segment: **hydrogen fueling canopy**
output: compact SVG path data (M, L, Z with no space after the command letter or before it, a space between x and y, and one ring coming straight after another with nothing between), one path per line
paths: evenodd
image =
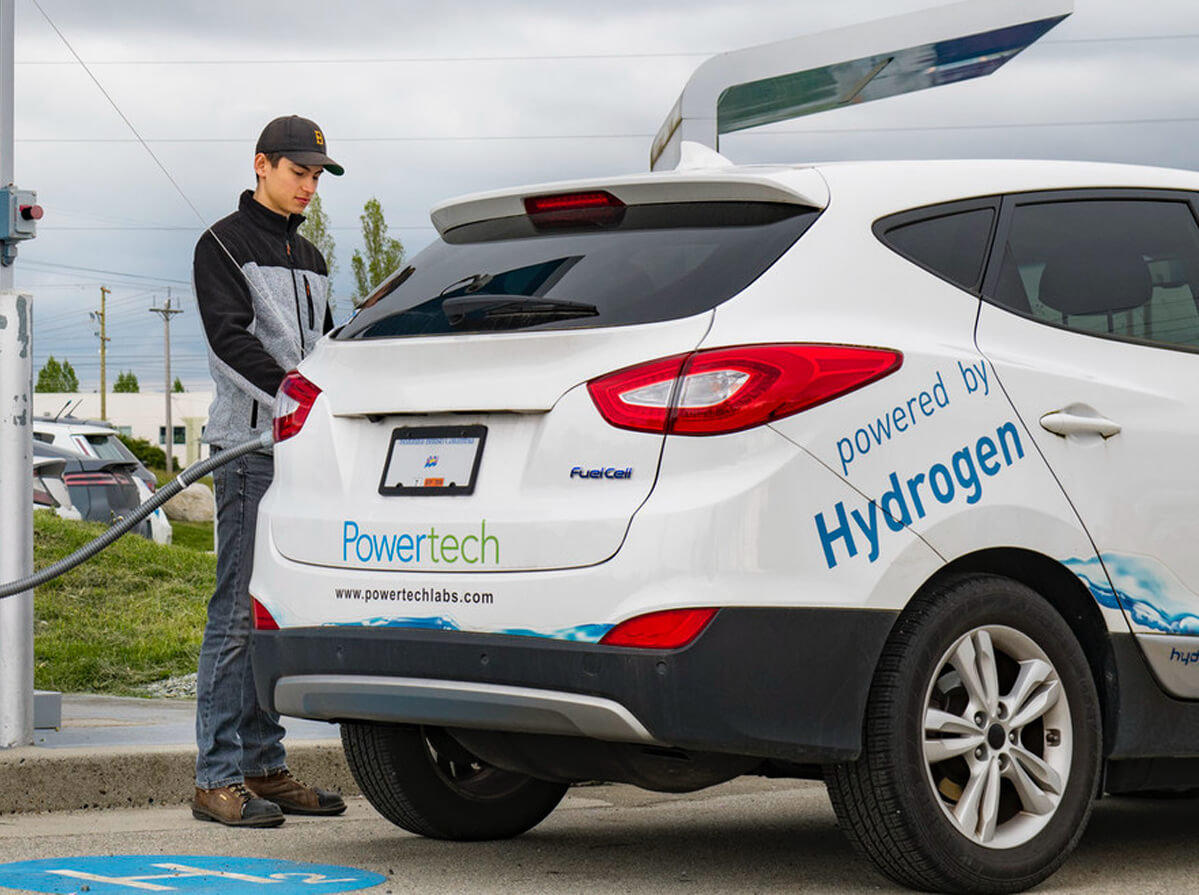
M1073 0L967 0L957 3L720 54L702 63L693 73L651 145L650 170L670 169L680 163L682 141L691 141L718 150L721 134L990 74L1073 12Z

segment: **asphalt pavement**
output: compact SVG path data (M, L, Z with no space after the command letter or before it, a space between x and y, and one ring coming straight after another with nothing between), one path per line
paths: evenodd
M195 742L194 737L195 700L190 699L121 697L62 694L60 727L34 730L34 745L0 749L0 814L104 808L134 808L190 802L194 789ZM289 768L302 780L349 795L359 792L344 762L337 725L284 717Z

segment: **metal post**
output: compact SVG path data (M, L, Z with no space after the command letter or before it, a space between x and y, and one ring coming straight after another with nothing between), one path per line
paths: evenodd
M101 285L101 306L98 316L100 328L99 334L100 342L100 420L106 420L106 344L109 339L106 335L106 296L111 290Z
M170 317L174 314L182 313L182 309L172 309L169 288L165 308L152 307L149 311L161 314L164 324L165 385L164 389L165 407L165 425L164 444L167 473L172 474L174 469L173 460L173 450L172 387L170 357L170 342L169 329Z
M33 571L32 503L32 439L30 422L32 383L32 298L13 292L12 266L0 266L0 582L27 578ZM33 744L33 593L26 591L0 601L0 748ZM0 0L0 186L13 183L14 35L14 0Z

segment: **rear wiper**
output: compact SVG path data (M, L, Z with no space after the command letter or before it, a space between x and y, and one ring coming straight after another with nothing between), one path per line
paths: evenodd
M518 296L488 295L472 295L447 298L441 303L442 310L451 326L459 326L466 322L469 316L475 315L476 319L499 320L505 318L567 319L581 317L598 316L599 310L594 304L564 300Z

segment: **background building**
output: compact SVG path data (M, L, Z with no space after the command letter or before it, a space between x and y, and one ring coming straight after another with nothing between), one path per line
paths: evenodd
M164 393L140 392L136 393L111 393L106 395L106 422L123 434L143 439L165 450ZM208 457L208 446L200 442L208 419L208 410L213 397L210 391L200 392L177 392L171 394L171 411L174 434L171 451L182 467ZM79 419L100 420L100 395L96 393L34 393L34 415L40 416L70 415Z

